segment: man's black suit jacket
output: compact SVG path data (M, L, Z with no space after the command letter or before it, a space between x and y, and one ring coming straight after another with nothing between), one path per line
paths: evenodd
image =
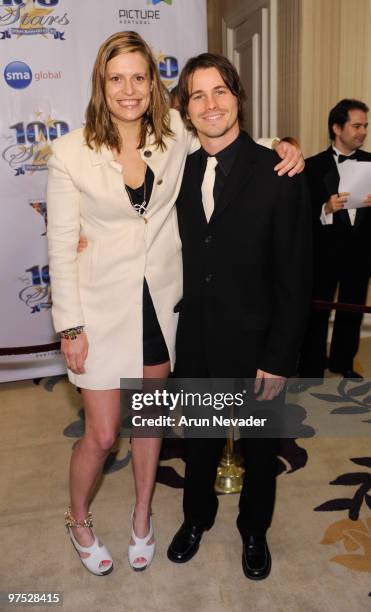
M329 147L328 149L306 160L306 174L311 197L313 216L314 250L315 269L317 274L324 275L329 268L341 270L345 263L356 267L358 272L362 269L368 276L370 269L371 219L371 208L361 208L357 210L354 227L352 227L347 209L333 214L333 225L322 225L320 221L322 205L327 202L330 196L337 193L340 179L333 153L333 148ZM371 161L371 153L360 150L356 152L358 162Z
M287 376L295 373L298 352L301 344L311 300L311 272L312 258L311 213L305 178L303 174L291 178L287 176L280 177L272 170L279 160L275 153L257 144L243 131L240 146L233 166L209 223L204 216L201 192L201 155L200 150L188 157L181 189L177 202L178 219L183 252L184 289L178 328L176 374L180 376L194 376L192 364L201 360L211 376L255 376L257 368L275 374Z

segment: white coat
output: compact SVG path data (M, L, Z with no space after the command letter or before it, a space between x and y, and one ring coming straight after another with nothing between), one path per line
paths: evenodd
M171 126L176 138L166 138L167 149L163 152L149 142L139 153L154 173L153 189L145 216L139 217L131 204L123 183L122 166L114 160L113 152L104 146L99 153L89 149L84 140L82 128L75 130L53 142L49 166L47 199L49 259L53 306L52 315L56 332L84 324L89 344L88 356L85 365L86 373L78 375L68 370L69 379L79 387L91 389L112 389L120 387L120 378L141 378L143 373L142 306L143 279L146 279L173 367L175 359L175 340L178 314L174 313L174 307L182 296L182 277L181 244L178 231L175 203L180 187L187 154L197 148L190 132L186 130L178 112L171 109ZM84 251L76 254L80 231L87 237L88 245Z

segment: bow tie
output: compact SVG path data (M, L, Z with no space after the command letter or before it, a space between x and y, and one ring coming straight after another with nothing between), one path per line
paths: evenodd
M339 164L347 160L357 160L357 155L356 153L352 153L354 154L348 156L340 154L338 156L338 162Z

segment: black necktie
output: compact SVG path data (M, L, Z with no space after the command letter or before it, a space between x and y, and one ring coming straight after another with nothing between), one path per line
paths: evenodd
M357 159L357 155L358 154L354 153L351 155L347 156L340 154L338 156L338 162L339 164L347 160L355 160Z

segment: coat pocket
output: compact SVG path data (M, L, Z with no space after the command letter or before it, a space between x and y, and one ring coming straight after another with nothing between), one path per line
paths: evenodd
M86 248L78 254L78 262L79 282L82 284L89 283L95 280L96 275L97 263L99 259L99 246L98 241L88 240L88 244Z

